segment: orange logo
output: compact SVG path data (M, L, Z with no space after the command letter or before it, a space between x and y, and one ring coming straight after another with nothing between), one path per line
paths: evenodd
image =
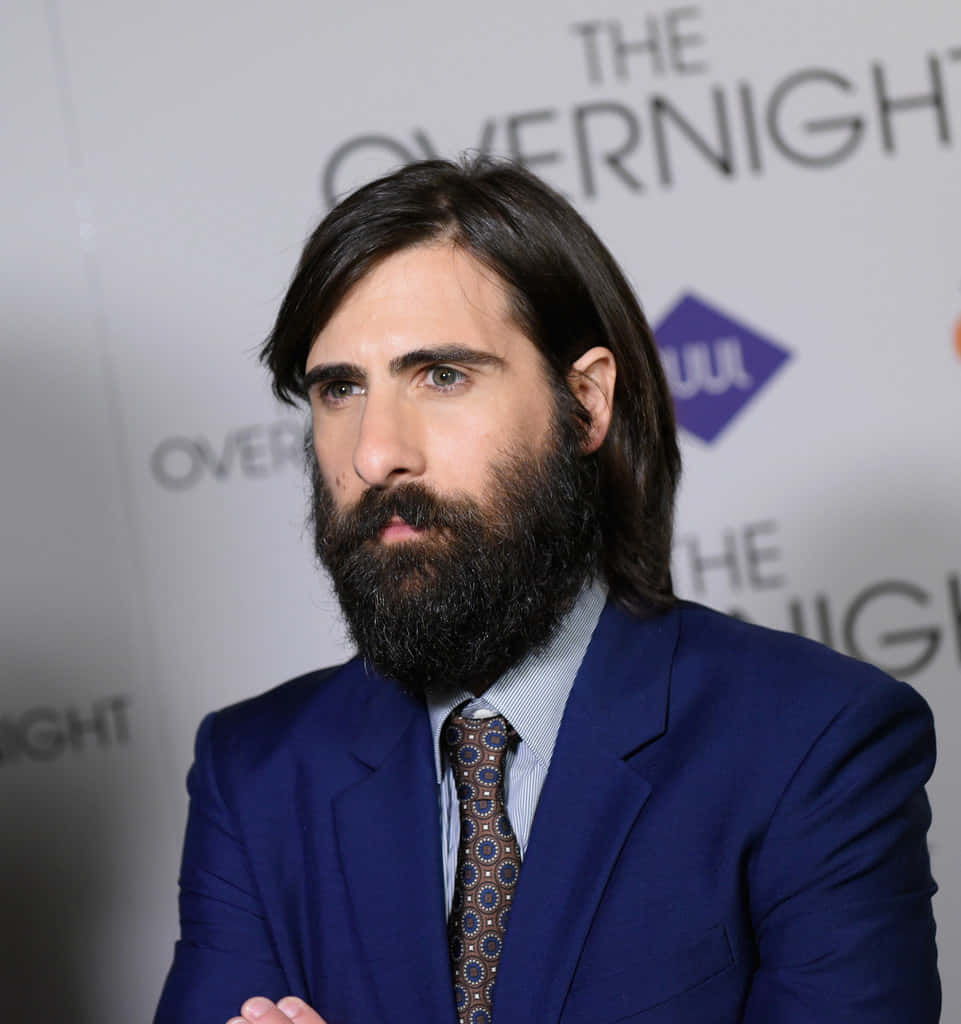
M957 354L961 359L961 318L960 316L955 325L954 336L954 342Z

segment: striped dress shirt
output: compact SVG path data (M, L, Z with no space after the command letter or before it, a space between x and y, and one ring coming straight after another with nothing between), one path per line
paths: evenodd
M448 915L452 904L460 829L460 820L453 773L441 744L441 729L451 711L463 704L462 713L471 719L502 714L519 735L519 743L507 755L505 765L505 795L507 811L523 858L526 850L536 807L548 771L566 702L607 597L606 586L596 582L584 589L546 648L531 654L495 681L482 697L473 697L467 690L437 699L427 695L438 786L446 904Z

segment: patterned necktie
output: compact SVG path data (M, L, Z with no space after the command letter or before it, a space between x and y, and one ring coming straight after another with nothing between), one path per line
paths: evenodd
M520 868L520 852L504 803L504 761L509 745L517 734L502 716L471 720L452 713L445 728L445 741L456 783L460 817L460 837L452 908L448 923L448 935L456 1008L460 1024L489 1024L496 972L511 908L512 894Z

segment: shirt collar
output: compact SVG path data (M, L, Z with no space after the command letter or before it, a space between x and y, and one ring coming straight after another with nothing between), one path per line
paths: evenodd
M607 588L603 582L595 581L583 590L546 647L530 654L496 680L479 698L464 690L436 699L428 692L427 704L433 740L433 749L438 783L443 779L443 759L440 741L441 730L450 712L465 702L467 715L483 716L484 712L503 714L545 769L549 768L563 713L574 681L607 598Z

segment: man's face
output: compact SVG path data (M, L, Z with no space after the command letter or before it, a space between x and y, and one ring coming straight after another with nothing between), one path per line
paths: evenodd
M421 483L438 496L470 497L483 502L493 462L511 451L543 452L553 418L554 400L541 354L508 316L508 300L500 280L470 256L448 243L407 249L386 258L348 293L309 351L305 368L313 419L313 441L318 467L338 510L352 506L368 488L384 489L411 482ZM381 544L426 540L411 524L395 522L382 531Z
M359 650L377 669L411 690L482 689L530 651L545 645L595 567L599 547L594 463L581 457L582 435L563 415L535 346L509 321L503 287L468 256L448 246L412 249L388 258L350 293L310 350L305 372L313 411L313 520L317 553L331 575L344 615Z

